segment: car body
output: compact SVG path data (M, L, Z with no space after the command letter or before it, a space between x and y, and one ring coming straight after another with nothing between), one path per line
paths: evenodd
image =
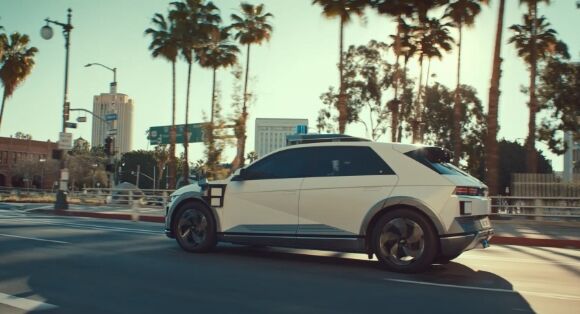
M306 144L288 146L257 160L225 180L186 186L174 192L167 207L166 222L166 234L177 239L182 248L192 252L206 251L218 242L316 249L374 254L391 270L406 272L421 271L434 262L443 262L453 259L463 252L481 245L485 247L494 233L489 221L490 205L486 186L475 178L449 164L450 154L447 150L435 147L393 143L380 143L342 136L325 140L321 138ZM197 236L210 244L196 243Z

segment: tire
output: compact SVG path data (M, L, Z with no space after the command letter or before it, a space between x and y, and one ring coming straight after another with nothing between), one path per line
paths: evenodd
M175 238L182 249L189 252L200 253L207 252L213 249L217 245L216 224L213 215L210 209L199 203L193 202L189 202L180 207L175 216L174 228Z
M438 252L437 236L435 231L428 218L417 212L411 209L405 208L399 208L386 212L376 223L372 233L372 247L381 265L392 271L407 273L412 273L424 271L433 263Z

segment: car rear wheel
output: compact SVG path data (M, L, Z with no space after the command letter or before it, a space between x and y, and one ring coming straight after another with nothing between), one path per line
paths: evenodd
M437 250L436 234L428 219L419 213L407 208L400 208L388 212L381 217L377 222L373 231L372 237L374 252L382 265L388 269L393 271L410 273L423 271L429 267L433 262L436 256Z
M211 212L207 207L197 203L187 203L179 209L179 210L176 214L175 225L174 229L177 242L184 250L197 253L206 252L214 248L217 242L216 233L216 226Z

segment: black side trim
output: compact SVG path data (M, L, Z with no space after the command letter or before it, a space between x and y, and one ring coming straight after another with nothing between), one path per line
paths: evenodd
M284 237L307 238L326 238L349 239L364 239L366 236L354 235L350 236L340 235L316 234L299 234L291 233L293 234L275 233L262 233L240 232L222 232L217 235L227 236L231 235L232 236L241 236L264 237Z

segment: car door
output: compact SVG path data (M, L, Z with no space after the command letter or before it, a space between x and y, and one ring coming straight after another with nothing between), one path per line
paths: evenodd
M298 206L299 188L303 179L302 172L302 166L299 149L289 149L277 152L258 161L244 169L244 176L234 177L227 185L225 194L223 215L225 220L222 227L223 233L274 235L296 235L298 220Z
M325 236L329 235L342 236L358 236L362 221L368 210L382 200L388 197L396 184L398 177L382 158L371 148L367 146L335 146L322 146L317 148L315 166L309 169L313 170L305 177L300 190L299 209L299 224L298 235Z

